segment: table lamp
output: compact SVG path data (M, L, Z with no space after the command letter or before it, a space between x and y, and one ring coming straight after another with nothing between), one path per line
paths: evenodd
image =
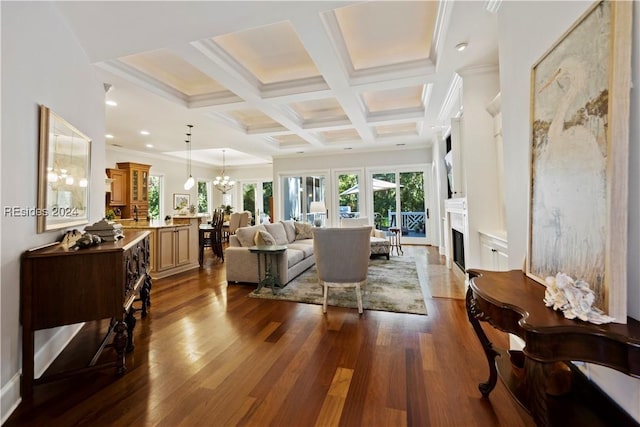
M310 205L309 212L314 214L314 226L318 227L322 226L322 214L326 214L326 207L323 201L313 201Z

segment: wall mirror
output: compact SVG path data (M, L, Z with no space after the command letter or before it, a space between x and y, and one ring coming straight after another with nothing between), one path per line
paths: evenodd
M39 163L38 194L37 210L36 215L38 220L37 227L38 233L70 227L88 223L90 164L90 156L91 140L44 105L40 105Z

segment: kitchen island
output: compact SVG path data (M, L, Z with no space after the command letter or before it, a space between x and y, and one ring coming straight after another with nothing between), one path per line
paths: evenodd
M163 278L199 267L198 254L198 228L201 217L193 216L175 216L173 220L169 221L153 220L149 221L143 220L135 221L130 219L118 220L126 234L128 230L145 230L150 232L150 254L151 278L156 279Z

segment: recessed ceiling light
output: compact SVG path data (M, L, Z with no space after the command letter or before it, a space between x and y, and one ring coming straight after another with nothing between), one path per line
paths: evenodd
M352 147L345 147L344 150L352 150Z
M145 136L150 135L150 132L146 130L142 130L141 129L140 134L145 135Z
M468 47L468 43L464 42L463 42L456 45L455 48L458 51L463 51Z
M153 144L146 144L145 146L148 148L153 148L154 147Z
M105 104L111 106L116 106L118 105L116 101L111 100L107 100L106 99Z
M107 134L106 133L105 138L109 139L113 139L115 137L111 134Z

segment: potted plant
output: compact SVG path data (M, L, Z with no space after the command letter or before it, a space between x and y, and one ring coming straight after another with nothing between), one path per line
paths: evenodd
M229 219L230 214L233 212L233 209L231 205L226 205L222 204L220 207L224 214L224 221L228 221Z

